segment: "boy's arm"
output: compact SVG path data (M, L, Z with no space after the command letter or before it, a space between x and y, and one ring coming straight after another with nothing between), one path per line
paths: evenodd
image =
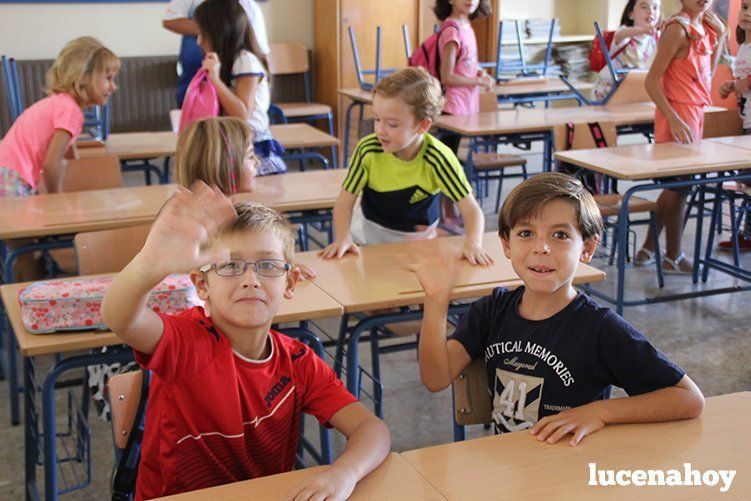
M536 435L539 441L546 441L551 444L555 443L567 434L573 434L570 445L575 446L587 435L599 430L607 424L657 422L696 418L703 412L704 398L700 390L690 378L685 376L674 386L630 397L608 399L594 402L543 418L530 430L531 434Z
M153 353L162 335L163 325L160 317L146 306L149 291L165 277L173 273L184 273L226 256L227 251L216 246L205 249L205 245L216 232L231 221L236 215L230 200L216 189L212 189L202 183L196 183L190 191L181 188L165 203L151 229L143 248L116 278L104 297L102 304L102 318L116 335L133 348L147 354Z
M384 422L377 418L358 402L353 402L336 412L328 422L348 439L343 452L328 469L307 479L291 492L288 498L297 500L320 499L348 499L355 487L356 483L380 465L389 453L391 444L390 433Z
M194 36L198 35L198 29L196 23L192 19L186 18L176 18L178 19L163 20L162 23L164 28L177 34L184 35Z
M445 256L413 255L405 265L408 271L414 272L426 294L421 331L418 346L418 356L421 379L428 390L435 392L447 388L452 382L471 362L471 358L462 344L454 340L446 340L446 323L451 291L456 281L456 258ZM435 272L442 269L442 273Z
M469 194L457 203L465 224L466 232L463 253L464 257L473 265L478 264L484 266L488 266L494 262L489 253L482 248L482 237L485 225L484 216L473 195Z
M360 253L357 245L353 243L350 234L350 229L353 211L357 196L342 188L340 193L334 204L333 210L334 242L329 245L317 254L326 259L343 257L347 252L351 252L356 255Z

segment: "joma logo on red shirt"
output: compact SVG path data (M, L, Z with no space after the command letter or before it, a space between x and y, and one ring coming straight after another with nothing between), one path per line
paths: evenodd
M272 388L266 395L264 399L266 407L270 407L273 401L291 381L291 378L287 376L282 376L281 378Z

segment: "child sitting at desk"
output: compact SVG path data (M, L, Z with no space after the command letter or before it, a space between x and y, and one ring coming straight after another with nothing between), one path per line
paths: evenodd
M137 500L158 497L288 471L294 466L301 412L311 413L322 423L328 423L349 438L343 453L327 470L303 483L292 496L346 499L357 482L383 461L391 447L388 428L350 395L331 369L307 346L269 329L283 299L292 299L298 274L292 267L295 240L288 222L278 213L259 204L233 204L217 190L198 182L191 191L182 188L164 205L141 251L117 277L105 296L101 314L114 333L135 350L138 363L153 372L136 491ZM174 316L157 313L146 307L149 291L168 274L189 272L204 305Z
M447 341L445 329L450 293L456 277L455 262L427 256L414 256L412 268L427 294L419 346L419 363L422 380L429 390L438 391L448 387L473 359L484 356L496 430L500 433L528 429L539 440L554 443L571 433L570 445L577 445L583 437L610 423L649 422L694 418L702 412L704 400L700 391L689 377L655 348L639 332L609 308L603 308L586 295L573 289L572 282L579 262L590 262L604 225L596 202L580 181L560 173L541 174L521 183L507 196L499 216L499 233L504 252L524 284L516 290L499 289L474 303L453 335ZM606 399L611 384L624 388L631 397Z
M461 165L451 150L428 132L433 120L441 111L443 100L440 84L424 68L407 68L383 78L375 87L372 107L375 120L375 132L360 140L350 161L349 171L334 207L334 242L319 253L325 258L340 258L348 252L359 253L357 245L435 238L439 219L439 195L442 191L458 205L467 228L463 254L472 264L489 265L493 258L480 246L484 227L484 216L474 197ZM357 196L362 193L361 206L356 206Z

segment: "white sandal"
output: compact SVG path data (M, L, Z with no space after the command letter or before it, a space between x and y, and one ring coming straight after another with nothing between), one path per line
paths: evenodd
M634 266L639 267L647 266L655 263L656 259L653 251L651 251L642 247L637 253L634 260ZM638 256L643 253L648 257L642 260L638 259Z
M680 267L680 263L686 260L688 258L682 251L674 260L666 256L663 256L663 264L662 262L663 273L666 275L692 275L693 269L689 270L682 270Z

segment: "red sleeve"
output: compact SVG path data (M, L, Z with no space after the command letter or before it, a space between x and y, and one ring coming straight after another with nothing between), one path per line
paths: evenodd
M134 350L136 362L145 369L153 371L166 381L182 380L198 373L211 363L216 348L222 339L215 329L205 318L203 322L194 314L196 309L192 309L180 315L158 314L163 322L163 334L154 352L150 355Z
M76 139L83 129L84 118L81 110L72 99L62 98L57 101L53 114L53 129L60 129L66 131L71 134L72 140Z
M337 378L335 373L322 359L318 357L312 349L307 349L305 354L300 357L295 361L297 373L300 381L303 385L303 411L316 417L321 424L330 427L328 422L333 415L345 406L357 401L355 397L347 391L341 380Z

